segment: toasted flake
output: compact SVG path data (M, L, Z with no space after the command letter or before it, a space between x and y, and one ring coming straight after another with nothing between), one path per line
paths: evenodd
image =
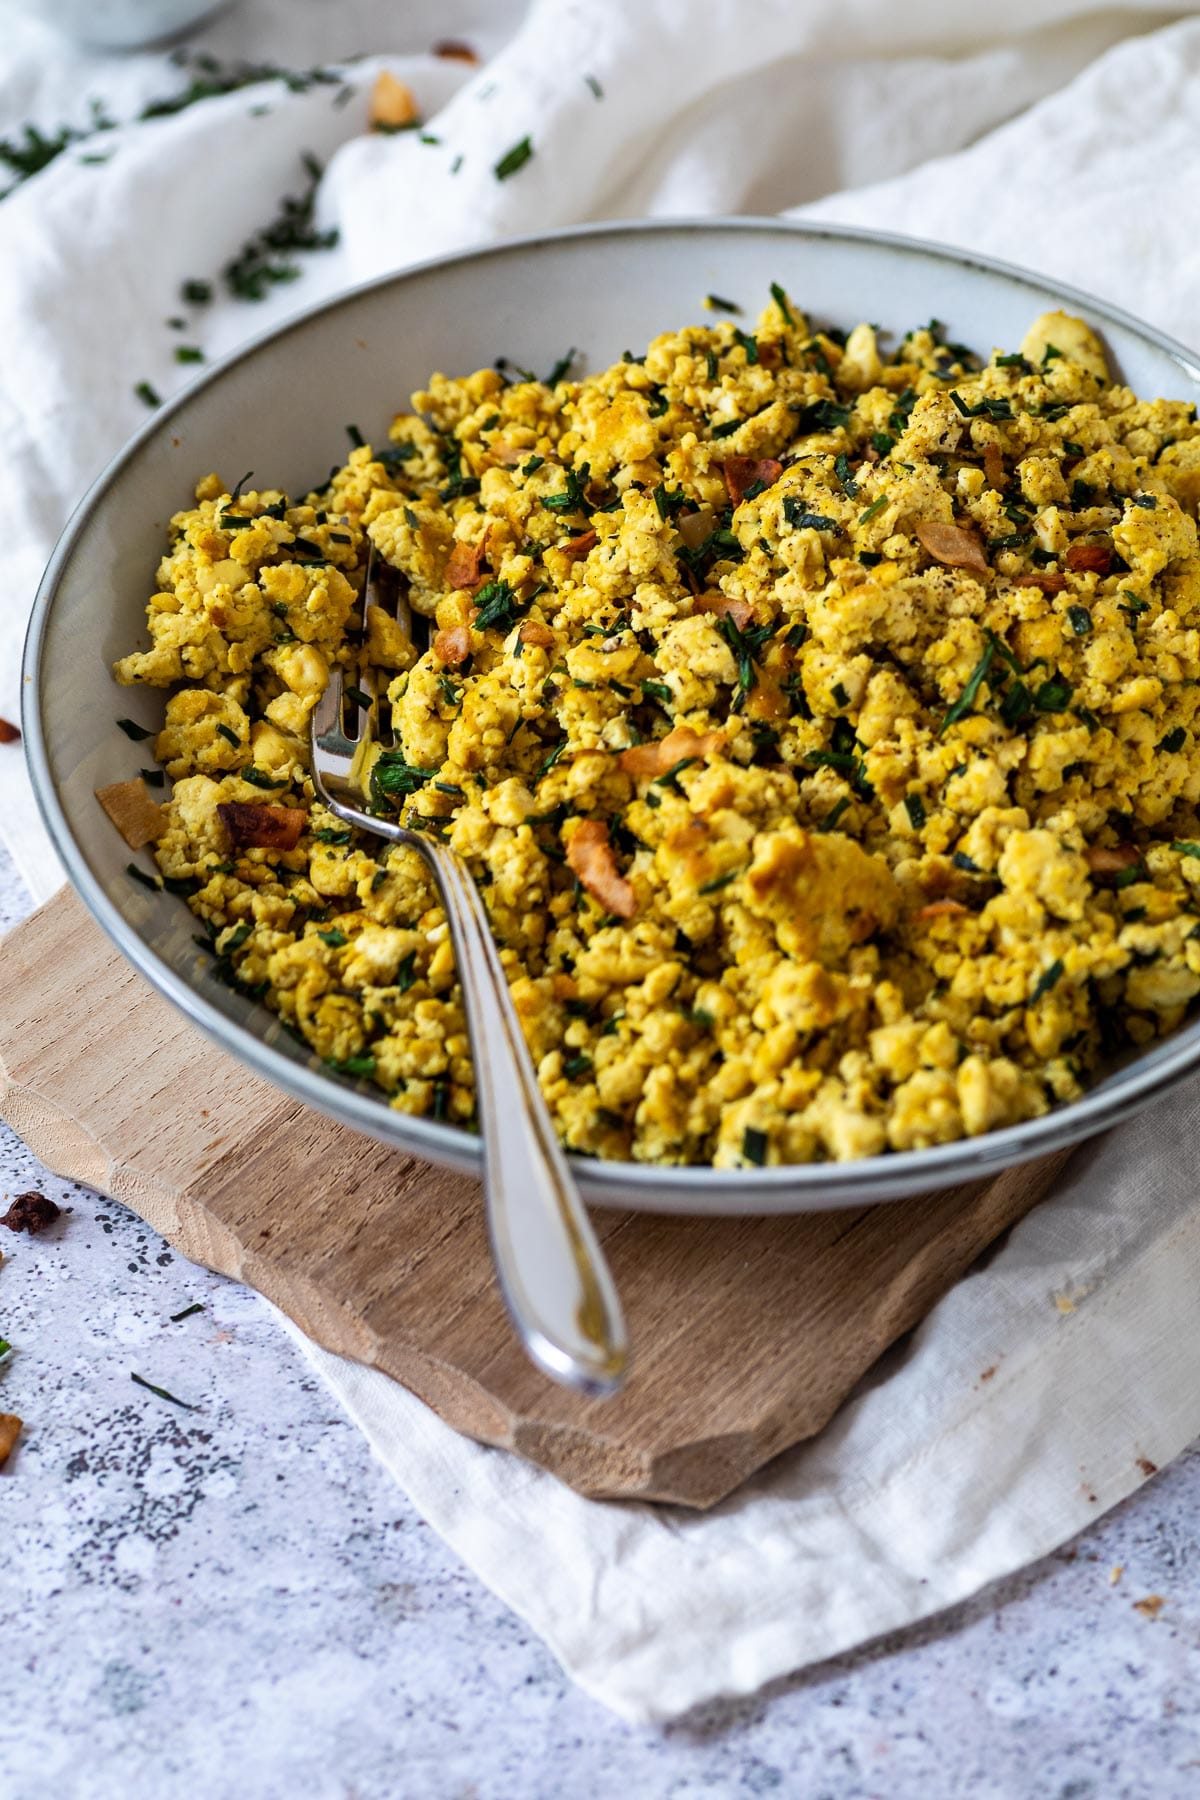
M0 744L14 743L20 741L21 737L20 729L4 718L0 718Z
M597 543L597 534L595 530L588 530L556 547L573 557L584 555Z
M918 522L915 527L915 534L929 555L946 566L962 568L975 573L988 574L989 566L981 540L971 531L956 525L931 520Z
M1015 578L1015 585L1037 588L1046 593L1051 594L1063 591L1067 585L1065 575L1058 573L1026 573Z
M632 918L636 910L636 899L632 886L620 873L617 867L606 824L599 820L584 820L576 827L567 846L566 855L568 865L588 892L612 915L624 919Z
M446 39L437 42L433 47L433 55L441 59L459 61L473 65L479 64L480 59L478 54L470 44L462 40Z
M234 845L240 848L260 847L287 852L295 849L305 827L307 815L303 809L238 802L219 803L216 811Z
M1091 845L1085 849L1084 856L1089 869L1094 873L1115 873L1134 866L1141 861L1142 853L1136 846L1130 845L1107 846Z
M944 899L929 903L917 909L913 916L915 920L924 921L942 917L949 917L966 915L970 909L960 902L948 899Z
M728 596L719 591L707 591L696 596L693 605L693 613L709 613L715 616L731 618L739 630L744 630L754 616L752 606L746 601Z
M621 752L617 760L624 771L636 777L655 777L671 770L681 761L689 758L702 759L722 748L725 742L725 733L715 730L698 735L686 726L676 726L670 733L656 742L632 747Z
M740 504L747 490L760 480L767 488L774 484L782 472L782 464L774 459L759 459L743 456L731 456L725 459L723 467L726 484L732 502L735 507Z
M5 1464L14 1446L21 1431L23 1422L18 1416L7 1413L0 1413L0 1468Z
M1164 1595L1152 1594L1132 1603L1133 1609L1151 1621L1157 1619L1166 1603Z
M1092 572L1105 575L1111 571L1112 563L1112 551L1108 546L1097 544L1082 544L1078 543L1070 546L1066 554L1066 565L1069 570L1079 572Z
M990 487L998 491L1003 489L1006 484L1006 477L1003 456L999 446L989 442L983 449L983 460L985 476Z
M372 90L369 108L369 122L372 127L395 130L416 124L420 118L414 97L409 87L385 69L378 76Z
M166 824L167 814L152 798L141 776L131 780L110 784L94 792L96 798L129 847L136 851L161 836Z
M460 540L456 542L446 564L445 579L447 587L456 591L463 590L472 591L480 585L483 579L481 566L486 554L488 532L475 545Z
M443 665L458 666L464 663L471 654L471 639L469 627L465 623L439 629L435 635L432 644L433 653Z
M526 645L547 649L553 647L555 641L553 632L544 624L536 620L528 619L523 621L519 629L519 637L521 642Z

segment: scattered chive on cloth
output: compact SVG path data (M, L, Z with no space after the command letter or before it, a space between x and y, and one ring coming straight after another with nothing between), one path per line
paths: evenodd
M242 0L179 51L112 58L74 50L34 18L5 12L0 82L0 341L15 349L0 371L0 532L7 574L0 623L0 715L17 718L21 637L41 570L73 504L150 408L227 350L349 284L440 253L589 218L782 212L921 236L994 254L1097 292L1190 343L1200 342L1200 247L1192 224L1200 177L1200 20L1193 9L1015 0L1001 13L916 0L900 11L877 0L756 0L752 29L738 0L542 0L534 5L344 0L336 7ZM511 1456L463 1441L389 1379L305 1345L306 1352L419 1508L484 1581L529 1621L585 1690L631 1721L664 1721L931 1614L1064 1542L1200 1434L1200 1342L1193 1325L1200 1266L1200 1212L1195 1203L1200 1081L1076 1155L1061 1186L881 1364L818 1440L783 1457L713 1513L586 1501ZM0 828L38 901L62 880L14 746L0 745ZM390 129L368 130L372 94L388 98Z

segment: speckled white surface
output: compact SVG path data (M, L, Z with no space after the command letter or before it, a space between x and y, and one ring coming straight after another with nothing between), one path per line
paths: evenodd
M70 1210L42 1237L2 1234L0 1332L16 1349L0 1376L0 1408L23 1416L27 1430L0 1477L0 1642L4 1654L0 1786L4 1800L107 1800L201 1792L210 1800L374 1800L427 1795L490 1800L712 1795L909 1796L932 1800L1192 1795L1200 1790L1200 1456L1195 1450L1066 1550L940 1619L779 1684L755 1700L712 1707L665 1731L629 1729L574 1691L539 1641L461 1567L416 1514L253 1293L187 1264L123 1207L49 1177L7 1132L0 1140L0 1196L35 1185ZM0 861L0 921L12 923L28 905L6 861ZM132 1370L191 1404L175 1408L130 1381ZM1154 1621L1133 1605L1151 1594L1165 1599ZM169 1316L198 1300L205 1310L175 1324Z

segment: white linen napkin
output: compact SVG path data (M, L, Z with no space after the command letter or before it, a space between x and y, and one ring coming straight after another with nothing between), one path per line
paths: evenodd
M979 247L1092 288L1193 342L1200 338L1193 200L1200 174L1200 22L1146 6L1110 7L1081 0L1012 0L1007 9L946 9L937 0L737 3L733 0L541 0L523 21L515 6L409 4L400 23L383 0L346 0L339 10L262 0L228 13L197 40L207 51L309 63L369 47L413 88L434 141L363 135L365 97L381 61L346 64L339 83L257 85L72 146L0 204L0 532L8 576L0 624L0 713L16 716L19 641L37 577L70 504L143 415L133 388L145 380L166 396L184 377L165 318L187 310L187 341L216 356L279 317L352 281L459 245L590 217L784 209ZM1109 1140L1080 1152L1065 1183L880 1366L817 1442L787 1455L711 1514L587 1501L510 1456L465 1442L385 1376L304 1347L418 1506L484 1580L526 1617L586 1690L631 1720L666 1720L719 1693L736 1693L934 1611L1060 1544L1200 1433L1200 1342L1191 1327L1200 1256L1190 1125L1200 1126L1200 1084L1194 1083ZM156 55L118 61L68 53L36 25L8 17L0 65L0 130L84 120L93 91L122 119L185 80ZM342 238L259 308L219 295L203 310L182 308L180 282L212 278L286 193L302 189L301 151L330 159L319 214ZM0 826L38 899L62 879L13 758L0 760ZM423 53L448 34L497 52L482 69ZM527 134L534 153L513 178L497 181L494 164Z

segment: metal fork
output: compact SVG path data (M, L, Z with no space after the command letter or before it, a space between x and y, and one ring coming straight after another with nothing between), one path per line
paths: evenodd
M337 665L311 719L312 778L317 795L336 817L360 830L415 849L430 867L448 920L472 1048L485 1170L484 1184L490 1242L501 1288L515 1329L533 1362L553 1379L596 1396L614 1393L624 1384L629 1346L618 1295L550 1118L515 1011L481 897L463 861L442 842L365 812L360 768L380 710L374 674L362 669L359 679L373 704L357 707L352 736L343 717L344 679ZM368 606L381 604L373 550L369 557L363 591L364 642ZM392 611L413 639L412 615L401 595Z

